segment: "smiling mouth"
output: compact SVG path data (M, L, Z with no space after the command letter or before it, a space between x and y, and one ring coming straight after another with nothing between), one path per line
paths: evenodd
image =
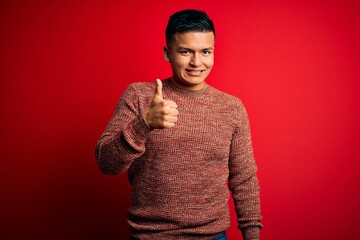
M194 76L200 76L202 72L206 71L204 70L190 70L186 69L186 71L189 75Z

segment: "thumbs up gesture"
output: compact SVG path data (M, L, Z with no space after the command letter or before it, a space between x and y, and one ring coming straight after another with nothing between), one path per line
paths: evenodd
M157 129L170 128L174 127L177 121L177 117L179 113L177 109L177 105L174 101L168 100L164 100L162 92L162 83L158 78L156 81L157 86L149 108L145 113L144 116L145 121L151 129Z

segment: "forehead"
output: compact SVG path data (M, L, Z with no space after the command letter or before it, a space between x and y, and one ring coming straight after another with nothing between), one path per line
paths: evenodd
M171 41L170 46L173 47L185 47L195 49L199 48L201 49L214 47L215 38L213 32L197 32L192 31L188 32L180 33L175 33L173 36L173 41Z

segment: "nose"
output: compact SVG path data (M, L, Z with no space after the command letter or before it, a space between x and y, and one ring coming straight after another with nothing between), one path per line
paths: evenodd
M191 66L197 67L201 65L201 60L200 56L196 53L194 55L193 53L190 63Z

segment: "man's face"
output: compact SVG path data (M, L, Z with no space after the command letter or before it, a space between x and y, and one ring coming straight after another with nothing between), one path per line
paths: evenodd
M164 47L164 58L171 63L173 73L172 80L174 84L183 89L194 91L200 90L204 85L204 81L210 73L214 63L214 43L215 41L213 32L187 32L183 33L176 33L173 37L173 41L166 47Z

